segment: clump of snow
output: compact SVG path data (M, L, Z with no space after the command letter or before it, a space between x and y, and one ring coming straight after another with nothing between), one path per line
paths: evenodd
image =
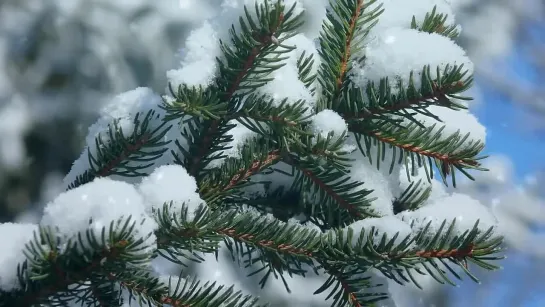
M159 110L158 106L162 101L160 96L153 92L153 90L147 87L139 87L135 89L127 91L117 95L107 104L103 107L100 113L105 120L109 118L110 119L120 118L132 116L139 112L143 112L154 109Z
M301 32L305 34L308 38L313 39L318 38L320 34L320 30L322 29L322 24L326 17L326 9L329 5L329 0L300 0L297 2L301 3L304 10L304 14L305 22L301 28Z
M513 179L515 176L515 168L512 161L507 156L501 155L493 155L484 160L484 166L490 171L484 172L479 172L479 181L486 182L494 182L497 184L512 184Z
M211 84L215 75L217 68L216 58L223 58L219 44L219 40L227 43L231 41L229 31L233 28L238 33L242 32L240 25L236 20L240 17L245 15L243 8L247 5L249 14L256 22L258 19L254 8L254 4L265 4L264 0L224 0L221 4L221 8L219 14L212 16L204 22L202 26L192 31L185 43L184 53L180 68L168 71L166 76L175 88L182 84L207 86ZM296 8L293 14L297 14L303 11L302 5L294 0L289 0L284 3L288 8L296 2ZM285 77L290 78L289 73Z
M389 170L390 165L389 161L385 163L381 163L381 169L377 170L376 164L369 163L368 159L361 154L359 150L350 155L350 158L355 159L350 166L350 172L349 174L352 180L363 182L363 188L374 191L367 197L375 199L371 203L371 207L378 215L393 215L393 201L395 197L390 182L395 176L388 175L387 170Z
M462 138L469 132L469 137L465 140L464 145L456 149L460 150L466 147L472 142L474 143L479 142L485 143L486 139L486 127L479 122L475 115L466 110L458 110L458 111L443 107L437 106L429 106L427 110L439 118L441 121L422 114L416 114L413 118L415 119L427 127L435 126L433 130L435 132L442 128L440 139L446 139L455 133L459 131L460 135ZM404 121L408 124L410 123L409 119Z
M432 236L438 231L442 223L446 220L444 231L446 231L455 218L455 225L453 231L453 235L460 235L466 231L472 230L477 220L479 220L478 229L483 232L488 230L491 226L497 228L497 219L489 209L476 200L467 195L458 193L453 193L442 198L437 199L429 204L414 211L405 211L397 215L408 223L414 223L413 227L417 230L423 229L431 221L429 232Z
M329 109L325 109L312 117L311 128L315 135L320 135L323 139L327 138L329 133L333 133L332 134L333 139L337 139L346 134L348 129L345 121L339 114L334 111Z
M140 87L117 95L106 104L101 110L99 120L89 128L89 132L86 138L86 144L93 154L96 152L95 139L100 135L105 142L110 141L109 137L107 133L109 124L113 124L114 120L119 120L118 126L122 129L125 136L128 137L133 133L134 127L134 119L138 113L141 122L150 110L154 110L158 116L164 113L159 107L162 101L161 97L155 93L150 88ZM153 127L159 125L162 120L158 120L151 125Z
M184 167L177 165L167 165L156 168L148 177L143 179L138 188L145 201L146 211L150 214L153 209L161 209L165 203L171 203L171 212L175 214L179 215L184 205L188 208L188 221L194 219L194 211L204 203L197 191L198 188L195 179L189 175Z
M157 257L153 258L150 263L150 266L153 271L156 275L156 276L169 275L175 275L180 273L180 265L160 255L157 255Z
M96 154L97 148L94 140L99 136L106 142L110 140L108 133L108 125L113 124L114 120L119 120L119 126L123 131L124 135L128 136L133 132L134 126L133 120L137 113L142 112L145 114L140 114L140 118L153 108L157 109L161 101L161 97L153 93L151 89L142 87L119 94L111 99L102 109L100 113L100 118L94 124L89 127L89 131L86 137L86 142L87 146L78 160L75 161L70 173L66 176L65 180L67 184L71 183L74 178L82 173L90 167L87 157L87 148L91 153Z
M386 216L378 218L368 218L357 221L349 225L346 229L350 228L355 232L352 238L352 242L355 246L358 242L360 237L360 233L364 231L364 239L363 243L365 244L368 238L372 233L374 244L379 245L384 235L386 235L386 242L388 242L397 235L396 239L394 241L394 246L398 245L406 238L411 235L413 231L408 223L405 222L394 216Z
M141 196L133 185L105 178L99 178L89 183L59 195L56 199L46 205L40 225L56 227L58 234L66 240L74 239L78 232L84 232L89 229L99 238L104 227L109 228L111 222L125 219L131 216L132 222L136 223L135 239L143 238L148 248L144 249L144 253L154 250L156 238L153 233L158 224L146 212L146 207Z
M288 59L282 61L284 65L269 75L273 80L257 90L258 93L264 94L274 99L275 102L279 103L286 98L288 104L294 104L300 101L305 101L307 109L306 115L309 115L315 105L316 99L311 92L299 78L299 72L297 66L297 62L301 52L307 48L307 54L316 54L316 50L313 46L313 42L303 35L299 34L290 38L283 42L284 45L301 47L300 50L293 50L282 56L288 56ZM316 62L313 67L314 71L318 69ZM319 57L315 55L315 61L319 61Z
M0 250L2 251L0 254L0 290L7 291L11 291L19 287L17 275L17 266L23 263L26 259L24 252L25 246L33 237L33 233L38 231L38 226L31 224L0 223L0 232L2 235L2 240L0 240Z
M241 151L248 141L254 140L261 135L249 129L238 121L236 120L232 120L227 123L236 125L226 133L230 135L234 138L229 144L230 148L222 151L221 154L226 156L226 158L231 157L236 158L240 157ZM208 165L208 167L219 167L225 162L225 158L212 160Z
M411 174L412 170L411 165L408 166L409 170L409 179L407 176L407 167L403 165L399 173L399 185L398 194L395 196L400 196L412 183L414 188L418 182L419 190L423 190L427 188L432 188L428 199L425 203L441 198L445 197L447 194L444 184L435 178L430 178L429 182L424 167L416 168L416 174Z
M117 119L119 128L121 128L125 137L129 137L133 134L135 126L134 121L137 115L141 123L147 115L150 110L155 112L150 119L150 124L147 126L150 132L162 124L165 112L159 107L163 99L149 88L144 87L140 87L133 90L122 93L111 99L101 110L101 117L94 124L89 127L89 131L86 137L86 146L80 156L74 163L71 170L64 179L65 185L69 185L80 175L91 168L90 162L88 156L90 152L96 159L97 148L96 140L99 136L103 143L107 143L111 140L108 131L108 125L112 125ZM181 144L186 144L185 139L181 136L180 129L181 119L173 122L174 128L169 130L162 141L169 142L168 146L169 150L176 150L174 140L179 140ZM156 166L172 161L172 156L168 150L153 166L148 168L150 171ZM129 181L130 178L115 178L119 180Z
M220 51L218 41L218 35L216 31L209 22L205 22L200 28L193 30L187 39L184 48L182 49L183 57L180 68L167 71L167 77L173 88L177 89L182 83L190 86L207 86L211 84L217 68L216 57L220 56Z
M426 33L411 29L395 28L389 28L383 32L378 39L369 43L364 49L365 58L364 63L355 63L350 77L356 86L364 88L368 82L374 82L376 87L381 79L387 77L394 93L399 90L397 81L402 79L404 88L408 86L411 72L414 72L413 80L417 89L421 87L421 78L420 73L425 66L429 65L432 80L436 78L436 68L440 67L441 73L447 65L464 65L464 70L468 70L469 74L473 73L473 64L466 55L465 51L450 39L435 33Z

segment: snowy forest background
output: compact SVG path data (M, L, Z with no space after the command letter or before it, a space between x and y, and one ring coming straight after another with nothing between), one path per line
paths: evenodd
M219 0L59 0L42 1L22 0L2 0L0 4L0 143L0 221L37 222L44 205L63 190L62 179L80 152L88 126L96 120L97 112L105 101L113 95L140 86L146 86L161 92L167 79L164 72L178 64L181 45L192 26L213 14ZM460 189L493 208L503 226L509 250L502 273L482 274L484 285L462 284L461 288L431 287L425 292L404 288L407 306L498 306L545 306L545 285L541 282L545 277L545 245L536 243L545 239L545 105L545 0L447 0L456 4L458 21L463 28L460 44L465 48L476 65L475 113L488 130L487 153L491 155L486 166L493 171L478 174L477 184L462 184Z

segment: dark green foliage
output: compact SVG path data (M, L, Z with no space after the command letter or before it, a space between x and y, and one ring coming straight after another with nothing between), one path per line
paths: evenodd
M425 201L429 198L432 189L431 185L425 188L420 188L422 181L421 179L417 182L411 182L410 184L400 196L394 200L393 204L394 214L409 210L412 211L417 209L423 205Z
M467 141L469 134L463 135L457 132L444 139L438 139L445 127L435 130L435 125L425 128L421 128L416 123L411 123L405 127L400 127L387 121L377 121L372 124L351 124L349 130L357 134L358 144L362 153L371 160L372 156L371 150L376 148L377 152L375 163L379 166L379 159L384 161L384 150L393 150L393 157L390 163L390 172L395 163L404 163L407 167L407 177L410 169L408 165L411 161L413 172L418 167L424 166L427 178L433 178L433 165L438 169L445 184L447 184L446 179L450 174L454 188L456 184L455 169L457 169L469 178L473 179L466 169L486 170L477 162L485 157L478 156L484 147L482 142Z
M378 18L382 12L381 5L377 6L374 10L369 11L365 8L375 3L377 0L366 1L360 0L330 1L331 9L327 11L326 20L322 26L322 30L320 38L320 46L319 53L322 59L322 63L318 75L318 80L322 90L322 98L319 102L316 111L318 112L324 109L331 109L335 110L341 103L339 99L342 90L350 84L347 75L351 68L350 55L355 54L363 48L362 40L378 20Z
M103 177L115 175L126 177L140 177L146 174L141 171L153 165L153 161L163 155L168 150L164 147L168 143L163 141L163 137L171 127L165 122L157 127L150 127L151 118L159 116L153 111L149 111L143 119L141 119L141 114L136 114L133 122L134 126L133 130L129 136L125 135L117 120L108 126L107 142L99 134L95 140L96 148L96 153L87 152L90 168L81 175L76 178L67 188L72 189L84 184L92 181L97 177Z
M448 37L452 39L457 38L460 34L458 30L456 25L445 25L448 15L444 14L437 14L436 10L437 8L435 5L430 13L427 13L423 21L419 23L414 16L411 23L411 29L417 29L424 32L433 33L437 33L444 36Z

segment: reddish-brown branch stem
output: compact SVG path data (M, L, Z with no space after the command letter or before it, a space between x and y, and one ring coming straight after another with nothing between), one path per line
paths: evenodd
M98 176L103 177L108 176L111 172L111 171L132 154L137 152L146 145L150 138L150 134L144 134L140 139L136 140L135 144L128 144L126 148L122 152L122 153L113 160L109 162L106 166L103 167L97 172Z
M274 150L267 155L264 160L260 160L254 161L248 169L241 169L238 174L234 175L229 182L227 186L223 188L223 192L231 189L239 183L245 180L254 174L260 171L265 167L267 167L276 161L280 158L280 150Z
M337 277L341 284L341 286L346 294L348 295L350 301L354 307L362 307L362 306L355 295L354 292L350 291L349 286L345 280L343 278Z
M118 257L120 253L119 249L129 244L124 240L114 243L112 248L103 250L101 254L86 267L82 270L78 272L72 272L68 274L59 267L56 262L58 255L54 250L49 253L49 260L54 268L55 273L58 279L56 283L50 286L40 289L38 293L28 292L29 295L22 298L21 299L23 306L31 306L38 303L43 299L52 296L56 293L62 291L75 282L83 280L91 273L101 266L102 259L113 259Z
M172 306L175 307L189 307L192 305L184 303L182 300L173 298L167 294L168 295L164 295L159 298L155 298L157 301L163 304L167 304ZM147 289L140 286L140 285L122 281L121 280L120 285L128 289L130 289L136 292L145 294L147 290ZM108 277L110 280L117 281L117 277L113 274L108 274Z
M119 248L126 246L129 242L122 240L113 245L115 246L108 250L103 250L99 257L91 262L89 265L82 270L68 274L55 264L57 257L56 251L50 252L49 259L53 264L56 275L59 281L55 284L41 290L37 294L31 293L29 296L22 298L24 304L20 306L30 306L37 303L42 299L46 297L49 297L65 289L72 284L82 280L86 279L88 274L92 273L100 267L103 259L114 259L118 257L120 253ZM155 299L164 304L168 304L177 307L190 307L190 305L184 304L181 300L172 298L167 295ZM140 293L146 293L147 289L125 282L120 282L121 285ZM105 276L111 280L117 281L115 274L109 273ZM92 293L95 293L95 289L91 288ZM98 299L97 294L94 298ZM104 306L106 304L100 303Z
M359 219L363 218L363 215L357 210L355 205L351 204L333 190L332 188L317 177L310 171L306 169L299 168L303 173L322 189L332 198L343 208L349 211L351 215Z
M420 251L416 252L416 256L424 258L459 258L459 259L473 256L474 248L475 246L472 244L467 245L469 246L459 249L450 249L438 250L424 251Z
M350 286L347 281L343 278L341 272L335 269L324 263L322 263L323 267L329 274L333 276L339 281L342 288L345 294L347 295L350 302L354 307L362 307L361 303L358 300L356 296L352 290L351 292Z
M172 297L165 296L161 298L160 302L163 304L171 305L173 307L190 307L190 305L183 303L181 300L172 298Z
M198 155L193 158L192 163L188 171L191 176L196 176L199 169L201 161L206 157L206 154L212 143L213 138L212 134L216 132L219 127L220 120L213 120L205 133L205 135L201 145L198 150Z
M428 95L418 98L408 100L404 102L384 107L379 108L375 108L364 110L362 109L363 113L357 114L349 114L343 113L342 115L345 120L366 119L374 116L380 114L392 113L398 111L412 107L420 103L429 103L429 100L440 97L445 94L439 93L434 92Z
M385 137L381 136L381 132L375 131L377 132L370 132L365 134L375 137L380 141L385 143L392 144L392 145L403 149L412 152L425 156L437 159L442 161L446 166L451 165L461 165L465 164L474 166L478 164L475 163L471 163L471 161L467 161L459 159L455 159L451 158L448 154L442 154L422 149L421 147L411 144L399 144L395 138L391 137Z
M410 108L419 104L423 103L431 105L444 105L441 103L434 103L446 97L446 92L452 90L463 87L465 85L460 81L450 85L446 85L440 89L434 84L433 90L430 94L417 98L412 99L392 105L383 107L360 110L363 112L360 114L351 114L343 113L341 114L345 120L352 120L369 118L381 114L391 113L405 109ZM434 102L430 102L431 99Z
M356 8L350 20L349 27L347 32L347 36L345 42L345 46L344 53L340 65L340 72L338 77L336 81L337 90L340 90L344 81L346 75L348 64L350 58L351 52L351 45L353 37L355 32L356 26L357 21L363 8L364 0L359 0L357 4Z
M313 257L313 251L308 250L296 247L290 244L278 244L271 240L255 240L255 236L251 234L243 233L237 233L236 229L230 228L218 230L218 233L222 234L234 239L251 243L257 245L261 247L269 248L282 251L288 253L292 255L308 257Z

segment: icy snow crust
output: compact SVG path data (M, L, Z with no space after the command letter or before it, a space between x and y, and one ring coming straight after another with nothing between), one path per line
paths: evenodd
M148 169L147 177L130 180L121 177L101 178L60 195L46 206L41 225L56 226L66 240L87 229L99 231L111 222L130 215L139 221L138 235L150 242L150 251L156 247L153 232L158 226L152 216L153 210L167 204L175 211L180 209L182 204L189 206L190 220L195 209L204 204L198 193L196 182L182 166L174 166L170 150L177 150L174 144L177 139L182 145L188 144L178 131L183 124L181 120L174 122L163 140L170 142L168 151ZM381 2L386 10L366 39L365 54L367 58L365 66L354 66L350 76L357 86L364 86L370 81L375 82L387 76L393 82L400 79L407 83L411 71L420 71L423 66L442 67L448 64L462 64L472 71L472 64L463 50L451 40L436 34L422 33L409 28L413 14L419 21L437 4L437 12L449 14L448 22L455 22L449 2L442 0L386 0ZM496 226L496 218L479 201L462 194L449 192L435 180L431 181L432 196L420 210L393 215L392 202L409 184L403 167L397 166L390 175L386 166L378 170L357 150L350 155L356 160L351 169L351 178L365 183L364 187L373 190L371 197L376 197L372 208L384 217L363 220L350 225L356 234L363 230L375 229L375 238L379 241L384 233L391 238L398 233L397 243L431 222L431 227L437 229L446 218L449 223L456 219L455 233L460 234L473 227L478 219L481 230ZM287 40L285 44L299 47L289 54L284 66L273 73L274 80L256 91L279 101L285 98L290 104L302 99L307 103L313 132L324 137L331 135L339 137L347 132L346 121L332 110L312 114L317 99L298 78L296 62L302 52L315 55L314 72L320 66L315 38L319 35L316 29L324 18L327 5L325 0L305 0L297 2L296 11L305 11L309 20L301 33ZM253 8L254 0L223 0L220 14L206 21L189 36L182 49L180 66L167 72L168 81L175 87L180 84L208 86L213 79L216 68L216 57L222 58L217 40L229 41L227 31L231 26L243 14L243 4ZM127 136L131 133L135 116L153 109L159 116L151 125L159 126L165 113L159 106L162 97L148 88L137 88L114 97L104 108L98 121L90 127L86 140L87 146L64 180L67 186L89 168L88 152L97 152L95 138L100 135L104 141L108 141L107 128L115 118ZM2 240L4 254L0 254L0 288L7 291L15 286L15 270L8 270L24 260L22 241L30 239L37 225L15 225L7 223L0 225L2 233L17 231L18 235ZM486 130L471 113L432 107L431 112L440 116L442 123L425 116L417 116L418 120L427 125L445 126L444 137L459 130L463 133L471 132L473 139L485 141ZM223 248L219 263L210 255L205 255L206 262L196 267L199 277L238 287L250 292L223 263L226 255ZM227 157L237 157L246 142L259 136L235 121L236 126L231 130L234 140L232 148L224 153ZM323 303L324 295L294 298L284 291L282 281L273 279L269 283L270 292L292 302L317 306ZM258 175L256 180L270 180L275 187L291 185L291 179L274 172L269 175ZM289 280L291 288L317 287L323 280L318 279L295 277ZM173 272L159 259L154 260L152 267L159 276L167 276ZM424 171L420 170L413 180L422 179ZM296 0L285 0L286 6L290 6ZM210 167L218 167L223 162L217 161ZM264 189L247 191L265 193ZM185 1L183 5L190 5L194 1ZM315 227L306 223L303 227Z

